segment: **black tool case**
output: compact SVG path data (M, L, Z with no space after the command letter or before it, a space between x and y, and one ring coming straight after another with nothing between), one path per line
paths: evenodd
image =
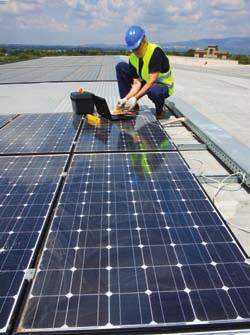
M84 92L72 92L70 96L71 98L73 110L74 113L80 115L93 114L94 112L94 94L86 91Z

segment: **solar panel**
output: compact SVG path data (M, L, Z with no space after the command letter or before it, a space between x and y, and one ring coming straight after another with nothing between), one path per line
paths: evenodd
M0 82L1 83L46 82L54 82L61 81L59 82L72 81L95 81L112 80L116 81L115 68L116 63L120 61L119 57L109 56L98 56L94 57L82 56L78 57L50 57L46 59L30 60L23 62L18 62L18 64L5 64L1 65Z
M155 119L152 113L146 112L140 115L134 120L111 122L103 119L100 126L96 126L88 123L86 119L85 120L81 133L76 146L76 152L88 152L119 151L152 151L175 150L174 146L160 125Z
M54 195L59 183L60 176L66 163L67 155L59 156L42 156L10 157L0 157L0 333L6 332L8 326L24 283L25 275L26 271L29 267L36 251L39 239L44 227L46 218Z
M177 152L159 153L109 153L93 155L75 155L59 201L59 205L54 218L26 307L20 330L25 332L94 331L106 330L110 332L120 329L155 330L159 327L162 331L187 327L191 330L197 330L202 326L234 325L250 321L250 266L228 229Z
M41 153L52 153L69 152L70 150L79 125L80 119L78 116L74 116L73 113L65 113L61 114L30 114L22 115L12 122L12 123L0 130L1 134L0 141L0 154Z
M102 66L98 75L97 80L99 81L108 80L112 80L117 81L115 69L116 65L120 60L120 58L118 57L103 57L103 61Z
M0 115L0 128L4 126L5 124L11 120L12 120L12 118L16 115L10 114L8 115Z

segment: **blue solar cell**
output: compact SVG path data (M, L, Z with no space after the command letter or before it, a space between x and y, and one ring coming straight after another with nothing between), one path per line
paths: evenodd
M227 292L223 290L213 289L215 290L195 290L190 293L190 297L196 314L199 320L204 321L227 320L229 319L234 320L236 319L238 315L232 302Z
M176 266L156 266L154 267L149 267L146 271L148 282L148 288L151 292L172 291L177 291L184 290L186 286L184 281L182 271ZM147 287L144 291L144 293L147 289Z
M32 298L29 304L33 306L32 312L31 309L26 317L24 323L24 327L27 325L31 325L32 323L36 324L38 328L60 328L64 325L66 312L68 304L68 298L63 296L57 298L49 296L47 296L40 298ZM57 313L59 309L61 313ZM46 320L46 323L43 321ZM76 315L73 316L76 317Z
M150 311L150 303L148 298L143 294L133 293L128 294L115 294L110 297L110 315L111 313L110 323L115 326L120 326L121 324L124 326L138 323L141 324L150 324L152 317ZM130 307L133 306L133 308Z
M223 288L223 283L215 267L210 264L203 264L201 265L185 265L181 268L185 282L187 286L190 290L203 289Z
M221 226L206 226L202 227L199 227L198 230L204 242L213 242L211 243L220 242L233 242L233 239L231 235L225 227Z
M27 269L29 263L32 255L32 250L22 250L22 253L18 250L14 250L8 249L3 248L0 255L0 265L1 263L0 271L7 271L11 270L18 271Z
M144 270L141 268L136 267L134 268L117 268L113 270L112 271L112 276L110 279L110 291L114 294L128 294L136 292L144 292L147 290L147 286L146 279L144 274ZM106 291L102 292L104 293L108 292L108 279L107 277L106 283L107 283L106 287Z
M48 272L46 271L39 271L38 276L37 274L38 279L35 284L33 289L34 293L36 296L45 294L48 296L54 296L60 294L65 295L69 292L72 280L73 273L69 270L53 270Z
M159 123L155 119L152 113L144 113L137 116L136 120L121 121L113 122L105 120L97 127L89 124L87 119L85 120L76 148L76 152L89 152L130 151L154 151L175 150L175 147L170 139L166 135ZM154 156L151 154L150 160L154 161Z
M200 243L203 241L198 230L198 229L191 227L182 227L178 228L169 228L169 232L171 239L172 242L176 244L191 244Z
M217 264L216 268L223 281L224 282L226 287L250 287L250 267L248 264L244 263L228 263L224 264Z
M94 324L98 324L99 326L103 326L108 323L108 296L99 294L99 296L93 295L73 296L68 305L70 311L67 316L67 323L71 327L90 327ZM79 313L75 314L73 311L75 305L79 306ZM89 313L89 309L97 311L94 313ZM67 314L67 311L64 312ZM62 320L65 321L65 319Z
M71 290L73 295L90 294L96 294L97 291L101 294L105 294L108 290L108 272L104 269L84 269L82 270L77 270L73 272L72 285ZM66 293L70 292L68 290ZM88 283L87 285L85 284Z
M9 154L28 153L32 154L37 153L52 153L69 152L72 146L72 143L75 137L80 121L80 117L75 121L72 113L64 113L62 114L30 114L22 115L1 130L0 145L0 154Z
M244 256L223 222L178 153L172 152L146 153L152 156L150 168L145 168L143 157L145 153L137 153L137 160L132 153L109 153L93 155L75 155L59 201L58 207L48 235L46 246L41 257L41 262L28 303L23 323L24 330L42 331L81 330L114 330L117 326L125 329L129 327L144 328L164 327L168 330L174 327L180 329L188 324L194 330L211 322L230 324L250 321L249 305L244 295L249 292L249 267Z
M218 263L237 262L243 262L245 259L237 245L233 242L228 242L226 243L210 243L206 245L207 249L209 252L214 261L214 262Z
M6 331L6 320L8 320L10 316L11 312L13 308L14 302L15 304L15 299L12 297L7 297L1 298L0 296L0 309L1 313L0 324L0 330L2 333L5 329Z
M0 289L0 297L5 297L9 296L11 297L15 296L18 292L23 278L24 274L23 272L9 271L3 271L5 272L0 272L0 284L1 282Z
M190 322L194 321L195 317L189 297L188 293L181 291L183 292L167 292L153 293L150 296L151 304L155 305L153 312L154 321L159 324L163 323L165 324L172 323L176 324L181 323Z
M250 289L249 287L245 288L240 288L236 287L238 288L229 289L228 292L229 295L232 300L232 302L235 306L239 315L239 317L249 319L250 303L250 298L249 300L250 293Z
M36 251L39 239L44 227L47 214L60 179L60 176L66 163L67 155L60 156L36 156L14 157L0 157L0 185L1 189L0 208L0 297L0 332L6 332L10 320L14 309L20 295L24 282L25 271L30 267L33 258Z

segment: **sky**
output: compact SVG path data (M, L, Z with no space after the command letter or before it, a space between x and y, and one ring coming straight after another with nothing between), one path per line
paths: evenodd
M130 25L139 25L143 27L148 38L155 43L162 43L210 38L243 37L250 37L250 0L0 0L0 44L35 44L58 45L82 45L91 43L124 44L124 35Z

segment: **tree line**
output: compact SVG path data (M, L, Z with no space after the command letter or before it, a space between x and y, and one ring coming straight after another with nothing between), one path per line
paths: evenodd
M9 50L6 48L0 48L0 64L15 62L26 60L34 59L42 57L57 56L83 56L106 55L129 55L128 51L125 49L110 49L94 48L78 49L56 50L52 50L46 49L42 50L38 49L29 49L19 50L17 49ZM168 55L182 56L189 57L193 57L196 49L190 49L182 52L178 51L165 50ZM229 55L229 59L233 60L237 60L241 64L250 64L250 55L245 55L239 54L237 55Z

